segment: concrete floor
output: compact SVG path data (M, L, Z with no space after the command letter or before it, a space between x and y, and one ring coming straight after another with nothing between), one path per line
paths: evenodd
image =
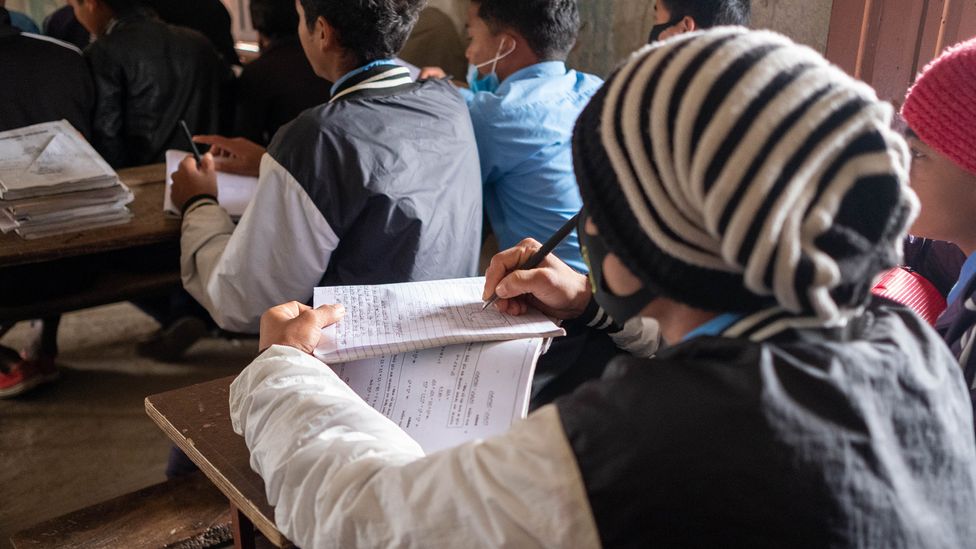
M10 548L9 535L39 522L164 480L168 440L144 413L143 400L147 395L238 373L258 351L256 339L238 340L206 339L197 343L180 363L160 363L135 355L134 344L157 329L156 323L129 304L118 304L65 315L59 333L61 380L16 399L0 401L0 549ZM28 326L19 324L1 340L0 344L20 349L28 335Z

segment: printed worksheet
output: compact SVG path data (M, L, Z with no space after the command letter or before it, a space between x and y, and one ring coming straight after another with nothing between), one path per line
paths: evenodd
M112 186L117 182L117 176L112 169L80 134L65 120L61 120L0 132L0 198L12 199L48 193L47 189L58 187L69 187L74 189L97 188Z
M340 303L346 307L346 316L336 324L325 328L315 356L330 364L475 341L497 341L536 337L554 337L566 334L555 322L536 310L519 317L504 315L492 307L483 310L482 292L485 282L484 277L469 278L384 285L323 287L314 289L314 306Z
M258 182L258 178L218 172L217 177L219 203L233 219L240 219L254 195ZM163 210L171 215L180 216L180 211L173 203L171 198L172 182L172 174L176 172L181 162L193 153L176 150L167 150L166 155L166 186L164 192Z
M331 366L338 375L371 406L396 423L428 453L455 446L470 440L485 438L506 432L514 421L525 417L528 407L531 381L543 341L537 338L501 342L461 344L345 363Z

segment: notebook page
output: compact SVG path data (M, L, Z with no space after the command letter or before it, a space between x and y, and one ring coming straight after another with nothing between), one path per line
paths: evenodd
M370 286L343 286L316 288L314 292L314 305L342 303L346 309L346 316L338 323L324 329L322 339L314 355L329 364L475 341L496 341L535 337L552 337L566 334L554 322L536 310L518 317L501 314L493 306L483 311L482 293L485 281L484 277Z
M542 339L534 338L502 342L461 344L363 360L330 366L338 375L371 406L396 423L428 453L458 445L470 440L481 439L504 433L514 421L525 417L528 408L531 381L542 344Z
M242 216L257 188L258 178L218 172L217 176L218 192L218 199L220 206L224 208L232 218L238 219ZM172 183L172 174L177 171L181 162L193 153L177 150L166 150L166 186L164 192L164 211L173 215L179 216L180 212L171 199Z

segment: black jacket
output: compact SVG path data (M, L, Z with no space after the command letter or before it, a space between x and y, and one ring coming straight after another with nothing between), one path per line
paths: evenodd
M305 54L297 36L276 39L261 53L260 57L245 66L238 82L235 133L266 146L280 127L296 118L303 110L326 103L330 97L331 83L315 74Z
M972 414L962 374L954 359L933 329L906 308L878 299L864 313L852 319L845 328L811 328L812 319L795 318L780 311L765 311L741 318L718 335L703 335L665 350L652 360L615 359L604 378L558 401L560 416L577 460L603 544L607 547L751 547L976 548L976 527L971 514L976 505L976 449L971 438Z
M0 131L56 120L66 119L87 138L90 134L94 92L91 77L79 50L68 44L34 35L25 35L18 29L11 26L7 10L0 8Z
M209 42L198 32L164 23L147 10L137 9L122 15L111 24L106 34L100 37L85 50L94 78L97 96L93 136L93 145L114 168L163 162L165 150L171 148L185 149L188 145L178 125L179 119L185 119L192 133L216 133L219 128L219 107L222 95L231 80L231 73L227 65L222 62Z

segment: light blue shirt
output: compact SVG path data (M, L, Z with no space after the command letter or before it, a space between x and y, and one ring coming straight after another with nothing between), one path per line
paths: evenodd
M968 257L962 267L958 281L953 287L948 296L947 303L950 304L957 300L976 274L976 252Z
M23 32L36 34L40 34L40 31L36 23L28 16L22 13L8 10L10 18L11 25L19 29Z
M699 326L685 335L682 341L688 341L695 338L703 336L716 336L720 335L728 328L745 316L738 313L724 313Z
M552 61L539 63L519 70L504 80L495 92L464 93L469 106L481 161L485 205L488 217L501 249L510 248L528 236L544 242L582 208L582 203L574 174L572 156L572 135L576 119L603 82L599 77L567 69L563 62ZM554 251L557 256L580 272L588 272L580 255L578 238L574 230Z

